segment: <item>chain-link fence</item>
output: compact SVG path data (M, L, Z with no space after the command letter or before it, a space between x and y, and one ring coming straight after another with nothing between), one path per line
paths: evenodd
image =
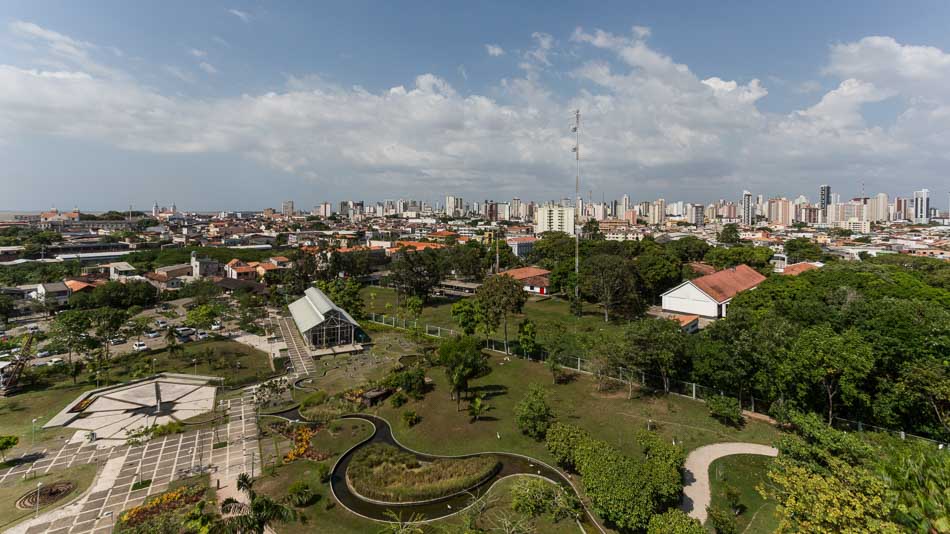
M722 390L695 383L666 378L639 370L613 366L600 368L593 362L579 356L561 357L560 364L562 368L626 384L632 383L639 387L655 391L667 390L669 393L703 402L713 396L724 396L737 397ZM452 337L458 334L456 330L427 324L419 325L417 320L402 319L382 314L370 313L370 321L399 329L424 329L424 333L433 337ZM836 417L833 423L834 428L849 431L870 431L887 433L903 439L923 440L944 449L948 444L900 431L892 430ZM535 361L547 361L548 355L544 350L533 354L525 354L516 340L505 341L487 338L485 342L485 348L495 352L513 355ZM741 408L752 413L768 416L772 401L749 396L739 398Z

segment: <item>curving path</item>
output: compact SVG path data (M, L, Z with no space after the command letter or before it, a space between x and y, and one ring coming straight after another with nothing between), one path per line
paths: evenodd
M478 498L485 494L497 481L508 476L524 474L538 476L560 485L569 491L577 493L571 481L556 469L532 458L511 453L498 452L482 453L460 456L461 458L488 454L497 455L501 466L494 476L470 491L441 499L418 504L381 504L368 501L353 493L345 482L345 472L355 452L366 445L377 443L394 446L415 455L424 460L431 460L445 457L420 453L402 445L394 437L389 423L384 419L375 416L360 414L354 414L343 417L368 421L376 427L373 435L350 449L339 458L333 467L331 474L331 488L337 501L352 512L366 518L378 521L392 521L386 512L393 511L405 518L418 513L427 521L438 519L461 511L473 503L472 497ZM602 531L598 522L587 512L590 523Z
M690 516L705 524L707 517L706 507L710 504L711 499L709 475L709 469L712 462L726 456L741 454L761 455L774 457L778 456L778 450L773 447L759 444L736 442L707 445L696 449L688 455L685 463L683 499L680 508Z

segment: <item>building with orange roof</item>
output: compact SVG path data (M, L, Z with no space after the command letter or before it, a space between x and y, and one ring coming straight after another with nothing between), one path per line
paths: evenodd
M740 292L753 289L767 278L747 265L740 265L686 281L662 294L662 311L712 318L725 317L729 302Z
M528 292L543 295L550 294L550 271L536 267L522 267L501 272L499 275L508 276L522 283L524 290Z
M786 266L781 272L782 275L796 276L804 272L811 270L819 269L823 264L812 262L802 262Z

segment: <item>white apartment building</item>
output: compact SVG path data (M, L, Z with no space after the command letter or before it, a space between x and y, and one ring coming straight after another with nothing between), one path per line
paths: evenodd
M535 219L535 233L539 234L550 231L558 231L573 235L575 234L574 208L555 205L549 203L542 206L538 207Z

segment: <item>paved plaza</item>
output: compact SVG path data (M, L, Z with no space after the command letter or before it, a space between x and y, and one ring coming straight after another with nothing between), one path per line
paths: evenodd
M198 474L210 473L212 487L229 488L241 472L255 473L260 471L256 417L250 396L223 402L221 408L228 413L228 424L158 438L141 445L112 447L106 450L73 442L52 453L45 450L41 459L0 472L0 485L7 481L85 463L96 463L101 466L91 489L73 503L41 514L37 519L21 523L8 531L13 534L34 534L46 532L58 534L109 532L122 511L141 504L149 497L165 491L172 481ZM140 480L152 480L148 487L133 491L132 486ZM227 443L215 449L215 443Z

